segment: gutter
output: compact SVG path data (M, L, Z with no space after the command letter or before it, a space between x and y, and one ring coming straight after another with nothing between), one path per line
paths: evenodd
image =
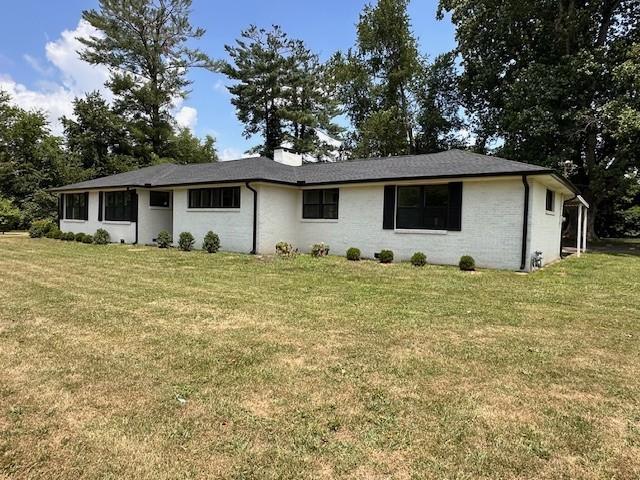
M527 243L528 231L528 222L529 200L529 192L530 188L527 179L527 175L522 175L522 180L524 187L524 205L522 235L521 257L521 261L520 270L525 270L526 264Z
M248 180L245 184L247 188L253 192L253 226L252 245L252 249L250 253L254 255L256 254L257 242L257 208L258 192L251 186Z

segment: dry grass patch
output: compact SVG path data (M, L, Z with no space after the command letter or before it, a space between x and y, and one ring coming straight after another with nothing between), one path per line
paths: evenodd
M640 276L640 256L589 254L552 265L530 276L486 270L471 276L452 267L430 265L418 270L407 264L381 265L374 261L351 262L335 257L315 259L303 255L290 259L219 253L215 255L119 245L98 246L6 235L0 244L0 478L231 478L235 479L374 478L640 478Z

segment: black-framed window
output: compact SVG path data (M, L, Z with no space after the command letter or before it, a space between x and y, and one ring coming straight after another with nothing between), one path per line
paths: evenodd
M73 193L71 194L65 194L64 200L65 206L65 219L86 220L88 216L88 197L87 193Z
M104 192L104 201L105 205L104 210L105 214L104 217L106 221L130 221L132 217L132 208L133 206L132 195L130 191L115 191L111 192Z
M240 186L232 187L207 188L201 189L190 189L188 204L189 208L240 208Z
M150 191L150 207L169 207L170 205L171 192L167 191Z
M303 190L303 218L308 219L337 219L338 217L339 189L325 189Z
M442 185L400 186L397 187L397 205L396 228L407 229L423 229L444 230L448 229L449 202L449 187L446 183Z
M555 194L556 193L551 190L547 189L546 192L546 203L545 205L546 211L553 212L554 210L555 198Z

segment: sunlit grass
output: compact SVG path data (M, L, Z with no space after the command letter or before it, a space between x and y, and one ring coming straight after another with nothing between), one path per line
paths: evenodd
M0 235L0 477L44 478L639 478L640 463L640 256L592 254L566 260L530 275L484 270L471 275L450 267L350 262L338 257L281 259L246 255L190 253L117 245L107 247Z

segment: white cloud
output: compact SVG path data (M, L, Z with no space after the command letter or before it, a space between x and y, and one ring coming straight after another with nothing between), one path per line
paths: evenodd
M235 160L245 158L257 157L260 155L256 153L250 154L245 153L238 149L234 148L224 148L219 154L219 159L222 161Z
M197 123L198 115L197 109L187 106L182 106L175 114L175 118L176 122L179 126L183 128L187 128L193 131Z
M96 36L100 33L84 20L80 20L75 30L64 30L58 39L46 43L45 48L47 62L44 66L36 57L26 54L23 57L38 74L48 77L47 81L39 80L33 89L15 81L11 76L0 73L0 89L7 91L11 96L14 103L25 109L38 109L45 113L50 123L52 132L58 135L62 133L62 127L58 118L63 115L72 116L72 103L73 99L93 90L99 90L107 99L111 99L110 91L103 85L109 76L107 67L91 65L80 60L77 51L81 49L82 45L76 37Z

